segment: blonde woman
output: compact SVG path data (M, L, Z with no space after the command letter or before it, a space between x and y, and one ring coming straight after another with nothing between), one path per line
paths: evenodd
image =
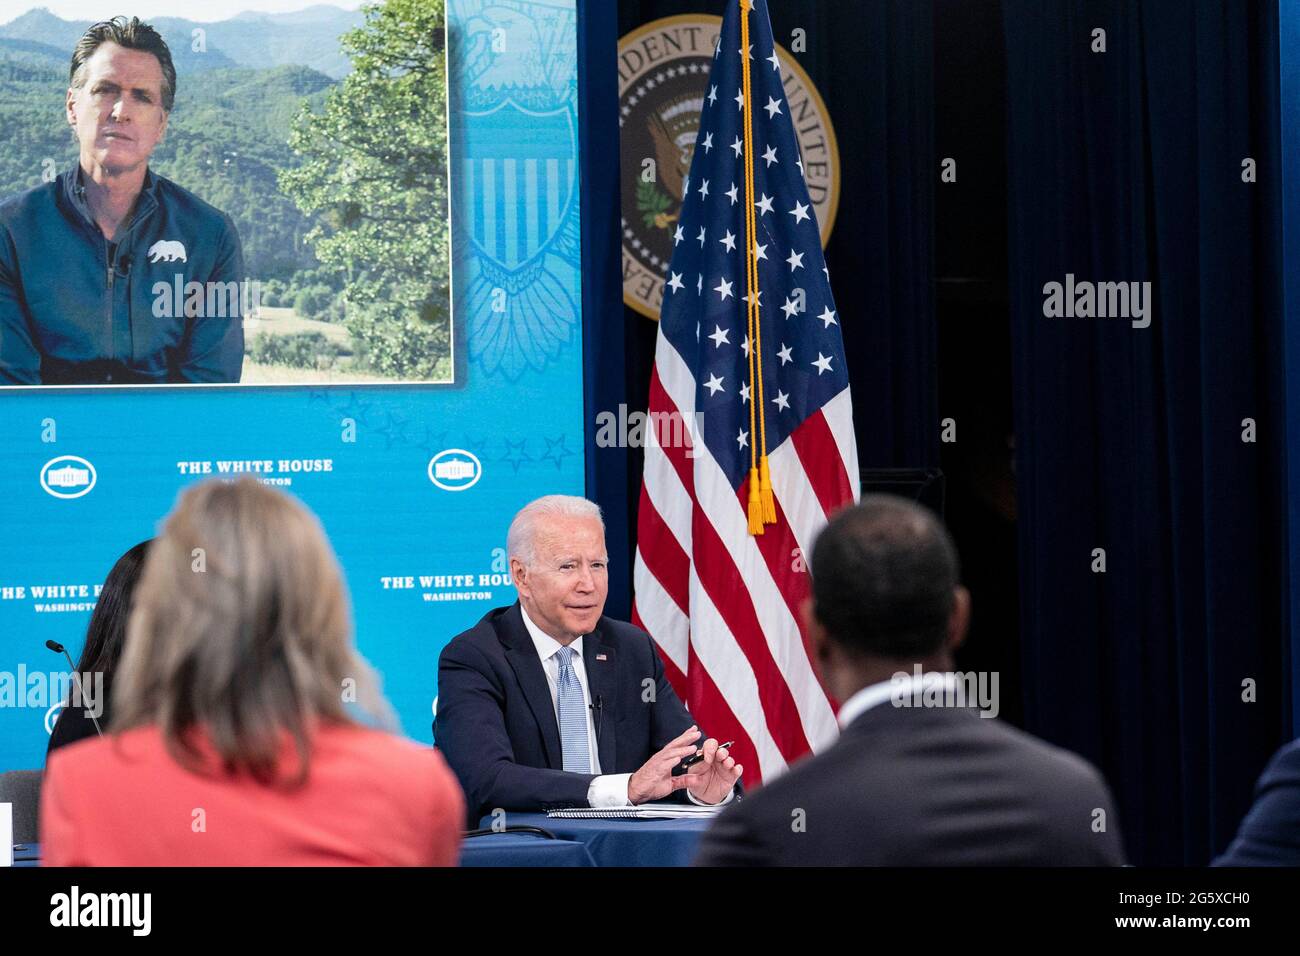
M391 714L368 667L353 649L348 600L340 571L319 524L306 509L285 495L246 477L236 482L206 481L185 491L150 551L136 597L114 690L111 734L64 748L50 758L42 799L42 837L45 860L52 865L455 865L465 807L460 788L438 752L368 725L391 725Z

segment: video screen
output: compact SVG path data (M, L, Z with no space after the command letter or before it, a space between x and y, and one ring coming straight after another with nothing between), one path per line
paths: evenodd
M338 0L287 13L281 0L238 0L180 5L142 3L136 12L89 0L34 0L0 7L0 120L7 134L0 156L0 387L62 386L451 384L454 376L451 298L445 28L440 11L411 4L399 18L390 7Z

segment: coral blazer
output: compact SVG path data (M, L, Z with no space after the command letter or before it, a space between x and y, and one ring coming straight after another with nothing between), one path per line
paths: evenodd
M144 727L67 746L50 755L41 796L41 838L44 863L55 866L280 866L325 865L444 866L456 865L465 811L464 799L458 783L438 751L393 735L353 725L322 725L313 733L309 777L298 788L262 785L245 774L201 774L181 767L167 751L157 728ZM297 768L293 749L288 746L284 766Z

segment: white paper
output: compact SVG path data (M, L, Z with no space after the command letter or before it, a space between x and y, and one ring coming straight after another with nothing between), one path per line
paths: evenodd
M11 867L13 863L13 803L0 803L0 867Z
M719 813L725 805L701 805L652 802L634 806L610 808L573 808L547 811L547 816L562 819L670 819L710 817Z

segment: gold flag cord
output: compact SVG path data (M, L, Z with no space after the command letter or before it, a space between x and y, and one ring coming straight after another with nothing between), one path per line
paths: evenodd
M765 524L775 523L776 519L767 452L764 400L761 327L759 303L759 276L757 262L757 220L754 190L753 134L749 15L753 0L738 0L741 11L741 59L743 91L744 157L746 197L747 328L749 345L748 368L750 383L750 442L751 454L750 485L748 499L748 530L751 535L763 534Z

